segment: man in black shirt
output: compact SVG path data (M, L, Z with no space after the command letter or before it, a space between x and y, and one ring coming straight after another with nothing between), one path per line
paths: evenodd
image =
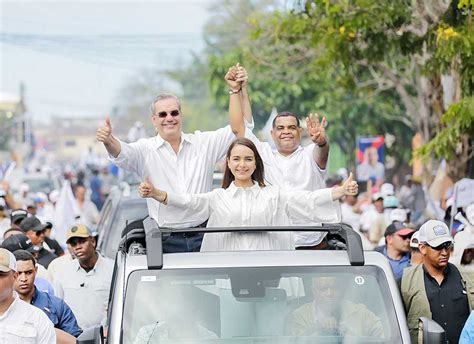
M39 247L37 262L46 268L48 267L50 262L58 256L50 252L43 247L43 243L44 241L46 228L50 226L47 224L42 224L38 218L34 216L31 216L24 219L20 224L20 228L31 241L33 245Z
M429 220L420 228L419 241L419 249L423 256L423 263L404 270L401 283L401 290L408 320L408 324L413 342L416 342L419 316L431 318L444 328L446 335L446 343L453 344L458 342L464 324L474 306L474 298L467 292L474 289L474 278L466 273L461 274L456 267L448 262L453 246L453 240L445 223L440 221Z

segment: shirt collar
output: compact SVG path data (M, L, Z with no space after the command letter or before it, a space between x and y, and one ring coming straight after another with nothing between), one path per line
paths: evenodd
M166 141L158 134L154 137L154 143L156 148L159 148L164 145ZM192 144L193 142L191 134L186 134L182 132L181 135L181 141L180 146L183 142L187 142Z
M303 148L300 144L295 151L289 155L287 156L282 155L278 150L277 152L278 156L282 158L289 158L296 154L298 152L304 149Z
M254 196L255 195L260 191L260 186L254 181L252 186L248 188L244 188L238 187L236 186L234 180L229 186L227 189L231 196L231 197L235 197L235 195L239 192L243 192L246 190L250 190Z
M101 255L96 252L98 258L95 265L94 266L89 272L92 271L96 271L98 267L101 263L102 257L101 259ZM77 259L73 259L73 263L75 266L77 272L79 269L83 269L85 271L81 266L78 259L76 258Z

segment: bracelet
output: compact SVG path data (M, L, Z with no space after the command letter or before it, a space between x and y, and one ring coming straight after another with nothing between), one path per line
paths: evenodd
M229 92L230 95L239 93L241 90L241 88L237 89L239 90L234 90L230 89Z
M164 204L167 200L168 196L167 192L166 195L162 202L160 202Z
M319 148L320 147L321 148L327 145L327 140L325 143L321 145L317 144Z

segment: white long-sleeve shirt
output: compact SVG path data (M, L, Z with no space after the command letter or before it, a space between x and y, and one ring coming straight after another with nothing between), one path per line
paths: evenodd
M181 194L209 192L212 188L213 173L215 164L224 157L230 144L236 138L229 126L214 131L206 132L197 131L193 134L183 134L177 155L169 143L158 135L152 138L142 139L130 144L121 142L121 151L117 158L109 157L112 162L125 169L137 173L143 181L148 176L155 188ZM166 218L173 218L180 214L175 214L173 210L165 207L153 199L148 198L147 203L150 216L162 225ZM204 221L189 223L177 227L197 226Z
M311 192L299 190L289 191L275 186L261 187L256 184L248 188L238 188L232 182L228 189L216 189L209 193L197 194L181 194L168 193L168 208L179 216L164 222L162 226L175 227L179 224L201 222L209 218L207 227L275 226L291 225L296 220L309 222L328 223L340 222L341 216L339 201L332 201L331 189L323 189ZM292 233L264 231L260 233L210 233L205 235L201 249L203 251L290 249L294 249L294 239Z

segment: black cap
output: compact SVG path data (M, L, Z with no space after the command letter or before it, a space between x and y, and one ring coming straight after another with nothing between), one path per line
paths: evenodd
M384 236L392 235L396 233L402 236L409 235L415 232L414 230L410 228L405 224L401 222L395 221L393 223L388 226L387 227Z
M16 209L12 211L10 215L11 223L14 224L20 222L28 216L28 212L26 210L22 209Z
M11 236L3 241L1 247L6 249L12 253L17 250L25 250L31 253L34 253L39 252L40 248L36 246L33 245L31 241L26 235L22 234L17 234L12 236Z
M32 230L36 232L42 231L47 228L49 228L49 224L42 224L40 220L35 216L31 216L26 218L20 223L20 228L25 232Z

